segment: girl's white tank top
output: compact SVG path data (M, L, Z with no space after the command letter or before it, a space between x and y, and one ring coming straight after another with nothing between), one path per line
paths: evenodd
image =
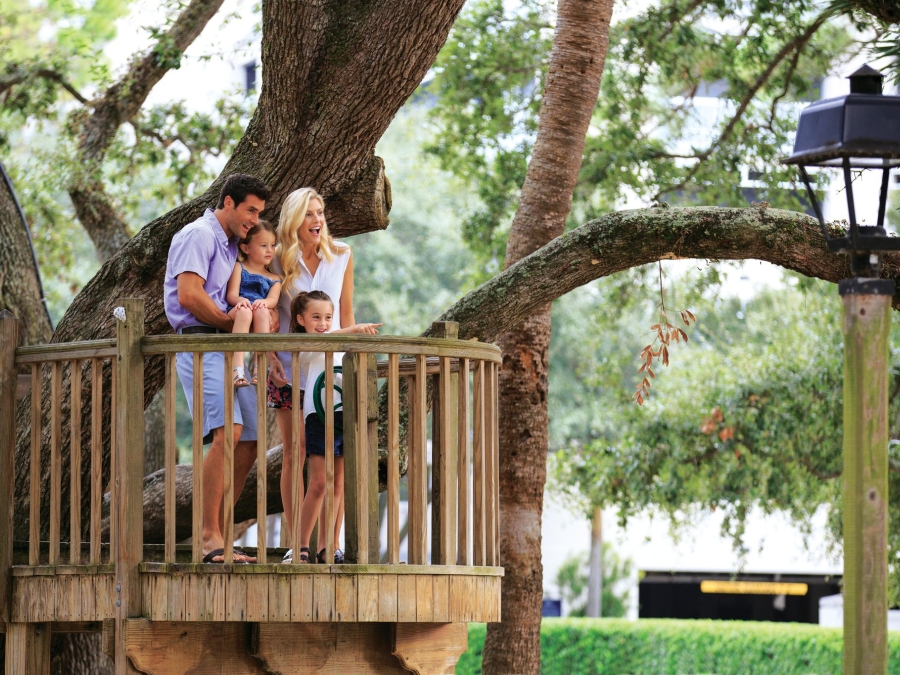
M300 257L298 261L302 272L293 285L280 295L278 307L281 334L290 332L290 303L298 293L318 290L327 294L333 301L334 311L332 331L340 329L340 300L345 272L350 258L350 247L340 242L334 242L336 248L333 262L328 262L320 251L318 255L320 260L314 276ZM289 352L279 352L278 356L283 366L288 383L292 380L291 357ZM279 260L277 265L273 266L283 276ZM305 382L301 380L301 388L305 388Z

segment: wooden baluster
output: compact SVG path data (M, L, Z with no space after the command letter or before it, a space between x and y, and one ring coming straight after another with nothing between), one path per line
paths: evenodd
M31 441L30 474L29 553L29 565L38 565L40 549L40 500L41 478L41 364L32 364L31 373Z
M432 523L431 540L431 559L434 564L456 564L456 478L457 468L456 445L457 423L455 406L457 395L456 389L458 376L451 373L450 357L439 357L431 360L437 367L432 379L433 384L432 399L432 444L431 519ZM444 339L456 339L458 335L458 322L433 322L431 331L432 337Z
M141 616L141 582L139 568L143 555L143 479L144 457L144 359L141 345L144 334L144 303L143 299L125 298L122 302L126 320L117 320L117 351L113 383L118 395L114 400L116 413L115 438L115 498L112 503L115 514L115 591L115 655L116 673L125 674L127 670L125 619Z
M400 480L399 469L399 362L399 354L388 354L388 436L387 459L387 562L391 564L399 564L399 484Z
M267 365L265 352L257 352L255 356L256 360L256 371L258 376L257 389L257 510L257 553L258 563L267 564L267 418Z
M343 381L344 425L343 431L345 456L344 463L345 476L346 550L345 559L351 563L368 565L370 552L369 529L369 491L368 468L369 463L368 440L368 354L345 354L343 361Z
M203 516L203 486L202 475L203 453L203 352L194 352L193 357L193 446L192 469L192 562L197 563L202 562L203 554L202 550Z
M82 365L80 360L72 360L70 364L70 510L69 565L79 565L81 561L81 532L82 440L81 436L82 414Z
M62 483L61 468L61 416L62 394L62 363L54 360L51 365L51 434L50 463L50 503L49 544L48 565L58 565L60 556L61 487Z
M173 352L165 355L165 381L164 385L165 409L165 457L164 461L165 479L165 525L164 560L167 564L176 562L176 473L177 457L176 434L176 356Z
M324 382L325 436L325 471L326 475L325 508L325 521L319 525L319 532L324 535L325 560L329 563L333 560L336 543L334 539L335 519L335 498L334 439L334 352L325 352ZM322 548L318 542L316 548Z
M110 495L109 562L114 563L114 555L117 545L118 524L117 519L113 517L113 505L117 503L117 488L116 484L117 458L116 450L118 441L117 436L117 367L115 359L110 359L111 374L110 433L110 472L109 489Z
M433 486L432 511L439 514L436 524L438 528L437 536L432 535L439 543L439 550L436 555L432 554L433 562L444 565L452 565L456 563L457 553L456 543L457 516L456 511L457 488L456 484L457 468L456 438L457 430L456 399L458 395L454 388L459 377L451 374L451 358L443 356L440 359L440 371L438 379L438 388L437 405L433 413L433 419L439 420L439 447L433 457L439 454L439 460L433 470ZM439 485L437 492L441 497L436 504L434 485Z
M292 488L291 521L291 546L293 550L293 564L300 564L299 549L301 540L300 535L300 529L301 509L303 497L303 487L302 468L305 458L301 454L301 434L305 433L305 427L303 423L303 406L299 404L301 400L300 375L300 361L296 352L291 352L292 387L292 408L291 412L292 432L291 454L292 458L291 473Z
M223 499L222 510L223 516L224 564L233 564L234 516L234 405L235 389L232 384L234 355L233 351L225 351L224 356L224 425L223 474Z
M462 357L459 362L458 400L457 404L458 420L457 440L458 444L457 502L458 516L458 543L457 564L467 566L472 564L469 542L469 500L470 492L469 488L470 454L469 431L470 420L469 411L469 368L470 360Z
M500 566L499 533L500 526L499 485L499 365L493 361L490 365L491 377L491 392L490 396L492 419L492 423L488 428L492 436L491 449L491 481L490 486L492 499L489 507L492 513L491 523L492 527L492 548L491 565Z
M412 424L412 431L410 435L410 451L408 475L409 499L409 563L417 565L427 564L427 459L426 455L427 437L426 423L427 409L426 389L427 385L426 364L426 357L418 354L415 358L414 401Z
M4 308L0 313L0 504L4 505L0 513L0 622L9 622L10 618L9 614L12 580L9 573L13 563L13 507L15 491L15 462L17 402L16 395L18 372L15 361L15 351L18 344L18 319ZM13 642L9 641L7 650L11 650Z
M485 463L485 374L484 361L478 360L474 375L474 398L473 411L474 415L473 456L473 543L474 565L479 566L486 565L486 526Z
M92 361L92 378L91 382L92 392L91 423L91 497L90 520L90 565L97 565L101 563L101 522L103 487L102 480L102 417L103 393L102 360L95 357Z

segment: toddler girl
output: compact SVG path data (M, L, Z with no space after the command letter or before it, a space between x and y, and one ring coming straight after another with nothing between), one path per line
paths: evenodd
M277 304L282 284L281 278L270 271L269 266L274 256L276 239L275 228L268 221L260 220L240 243L238 260L227 286L226 299L229 304L228 314L234 322L232 333L257 333L270 333L277 324ZM257 376L254 369L251 382L247 380L244 368L244 352L235 352L233 384L237 388L257 384Z
M303 403L303 417L305 421L306 452L309 463L309 485L301 507L299 561L310 562L309 540L317 518L321 524L320 533L324 532L324 527L332 527L331 523L326 524L323 499L326 487L325 449L325 425L316 412L313 387L320 374L324 373L325 355L321 352L301 352L298 356L308 387ZM334 305L329 296L321 290L298 294L291 303L291 331L297 333L322 334L331 332ZM343 438L338 428L342 426L342 411L334 411L335 432L334 437L334 519L335 563L343 563L343 555L337 547L343 516ZM362 323L336 330L333 334L366 334L375 335L382 324ZM340 403L340 373L335 378L335 407ZM340 364L344 353L334 353L334 364ZM316 556L318 563L324 563L324 547ZM324 391L320 397L324 406Z

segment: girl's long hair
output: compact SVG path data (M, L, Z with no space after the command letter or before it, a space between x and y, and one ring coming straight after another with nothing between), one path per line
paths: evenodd
M301 275L300 260L302 253L298 236L298 232L304 221L310 200L317 199L324 206L324 200L311 186L292 191L283 202L277 237L276 255L284 275L283 293L288 294L293 290L294 282ZM327 262L333 262L336 254L344 252L348 247L334 240L329 233L327 224L323 223L317 248Z
M314 301L322 301L329 302L334 310L334 304L330 297L324 291L315 290L310 292L301 292L292 300L290 309L291 315L290 331L293 333L306 333L305 328L297 322L297 316L304 314L310 303Z

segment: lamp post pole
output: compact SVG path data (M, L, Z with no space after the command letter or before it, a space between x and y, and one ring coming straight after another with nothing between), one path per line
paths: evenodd
M844 363L843 522L844 573L843 579L844 675L884 675L887 671L887 560L888 436L887 411L891 306L894 283L888 280L855 277L841 282L839 288L843 306Z
M883 95L883 75L866 64L850 75L850 95L815 102L802 111L792 154L784 163L797 165L830 252L849 255L852 277L838 284L843 306L844 367L843 522L844 575L843 580L844 675L887 675L887 618L888 386L891 303L895 288L894 281L881 279L882 256L885 251L900 251L900 238L887 236L884 228L890 171L900 167L900 97ZM850 227L840 236L834 236L826 223L806 167L842 169ZM878 213L875 225L858 224L853 193L854 171L880 171L881 183Z

